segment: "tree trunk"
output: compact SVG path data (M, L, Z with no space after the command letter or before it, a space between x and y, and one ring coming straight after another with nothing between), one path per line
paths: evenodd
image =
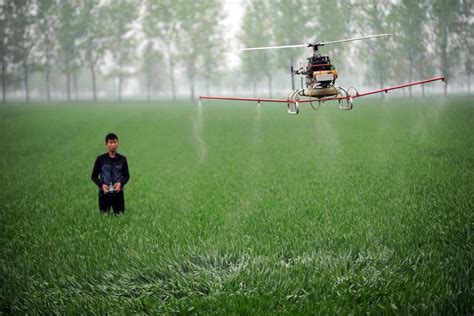
M24 75L24 79L25 97L26 103L29 103L29 83L28 79L29 79L28 65L26 61L23 63Z
M269 97L272 98L272 75L269 74L267 77L268 79L268 83Z
M71 97L70 84L70 74L68 70L67 69L66 78L66 85L67 97L67 101L71 101Z
M77 77L77 72L78 71L74 70L73 75L73 81L75 97L75 101L78 101L78 94Z
M173 101L177 100L176 99L176 89L175 85L174 68L174 61L172 53L170 44L168 45L167 46L167 53L168 51L170 77L171 84L172 96Z
M49 102L51 101L50 84L50 72L49 65L47 65L45 69L45 77L46 91L47 101Z
M123 75L120 73L118 76L118 92L117 90L118 96L118 101L120 102L122 101L122 97L121 93L122 93Z
M170 71L170 75L172 94L172 98L174 102L176 99L176 89L175 85L174 68L174 61L172 56L170 55L169 59Z
M382 69L380 68L384 67L379 65L378 69L379 75L379 79L380 89L383 89L384 87L384 82L382 73ZM385 95L384 96L385 92L382 92L381 95L381 99L384 99Z
M70 101L71 101L71 72L69 68L69 60L66 60L66 86L67 100Z
M190 97L191 101L194 101L195 95L195 78L194 74L191 74L190 79Z
M190 98L193 102L195 97L196 75L196 67L194 63L192 62L191 62L185 66L187 66L187 72L189 77L190 93Z
M412 86L409 86L409 97L411 100L412 96ZM409 74L409 82L412 82L412 73L410 72L412 72L410 69Z
M6 63L4 59L2 57L2 66L1 64L2 72L2 102L5 103L6 103Z
M424 68L425 67L421 66L421 75L422 79L425 79L425 73ZM422 91L422 95L424 99L425 97L425 85L422 84L421 87Z
M91 76L92 80L93 100L95 103L97 100L97 94L96 81L96 77L95 70L93 65L90 65Z
M207 95L210 95L210 80L209 76L206 76L205 80L206 92Z
M412 82L413 70L412 71L413 64L412 57L410 53L409 55L409 82ZM412 96L412 86L409 86L409 97L411 100Z
M45 37L45 41L46 45L45 58L46 58L45 63L44 73L46 89L46 94L47 102L50 102L51 100L50 78L50 52L51 50L49 37L47 32L46 31Z
M151 76L152 78L151 73L147 73L147 86L146 84L147 90L147 101L151 101L151 80L152 82L151 78Z
M123 57L122 51L119 56L119 60L118 77L118 101L121 102L122 100L122 94L123 76L123 61L124 55Z
M468 92L468 96L470 96L471 92L470 94L471 90L471 76L472 75L468 74L467 79Z
M449 62L448 57L447 47L448 43L448 32L447 25L445 25L442 29L443 31L441 37L441 43L440 47L441 51L441 59L442 71L444 78L445 76L444 94L445 98L447 95L448 75ZM447 23L446 20L445 23Z

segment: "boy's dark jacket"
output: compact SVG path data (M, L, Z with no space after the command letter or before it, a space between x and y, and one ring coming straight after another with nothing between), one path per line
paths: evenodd
M110 183L114 184L120 181L122 187L128 182L130 177L129 172L128 165L126 157L117 153L116 154L115 158L110 158L107 152L106 154L99 155L96 159L92 173L91 178L100 190L103 184L109 185Z

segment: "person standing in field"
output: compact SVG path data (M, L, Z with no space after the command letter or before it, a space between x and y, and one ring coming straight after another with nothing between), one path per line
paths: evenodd
M117 135L113 133L108 133L105 138L105 144L107 148L107 153L97 156L92 173L91 179L99 188L98 200L99 208L102 213L108 213L112 207L115 214L121 214L125 211L124 188L125 184L129 181L130 176L126 157L118 153L117 150L119 144Z

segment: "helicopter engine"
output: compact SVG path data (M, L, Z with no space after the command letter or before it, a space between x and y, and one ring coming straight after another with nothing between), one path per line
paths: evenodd
M329 56L319 56L315 55L308 58L308 65L299 69L294 73L306 76L306 89L299 94L303 96L314 97L320 98L337 95L340 93L339 89L334 86L337 76L337 71L331 63Z

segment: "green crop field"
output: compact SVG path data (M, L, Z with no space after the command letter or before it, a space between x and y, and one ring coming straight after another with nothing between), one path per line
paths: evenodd
M262 104L259 111L254 103L203 102L202 108L190 103L54 104L12 104L0 107L0 314L168 313L227 314L410 314L474 314L474 105L471 99L393 99L385 101L376 98L357 102L353 111L339 111L336 104L326 104L317 113L305 105L299 116L288 116L284 105ZM97 206L97 190L90 178L95 157L104 152L104 135L111 131L118 133L121 153L127 156L132 178L125 188L126 208L123 217L100 215Z

